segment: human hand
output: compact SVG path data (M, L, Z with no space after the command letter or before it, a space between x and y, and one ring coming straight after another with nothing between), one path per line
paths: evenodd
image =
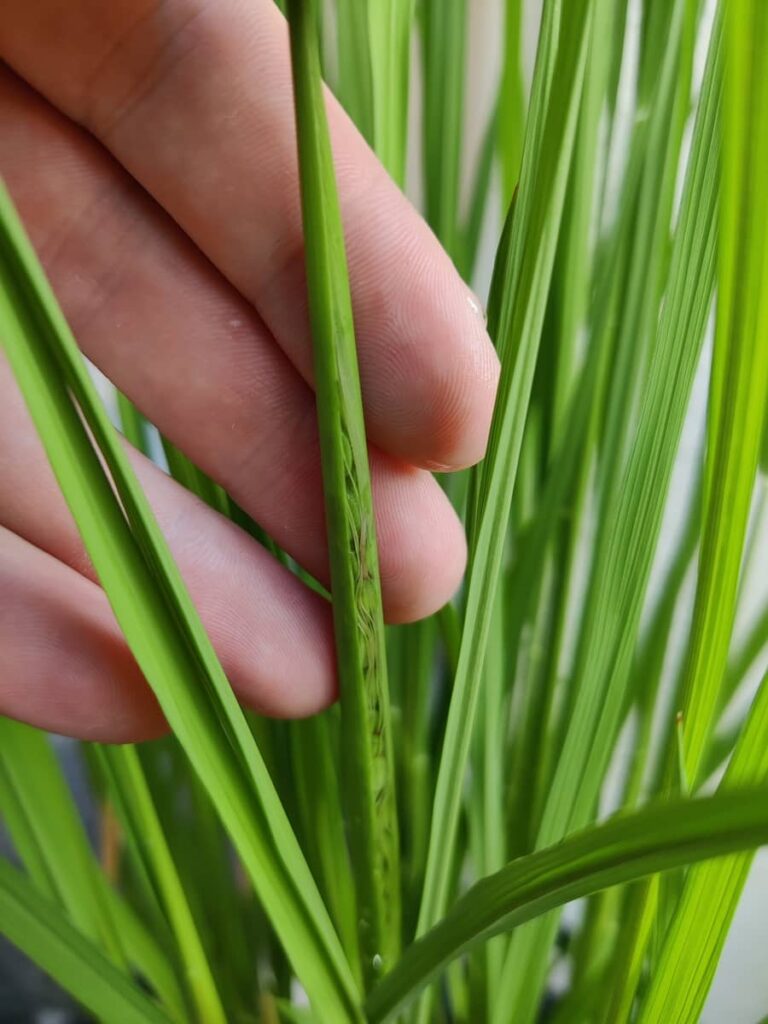
M303 261L287 30L272 0L120 0L106 5L96 0L6 0L0 15L0 51L8 66L0 70L0 169L83 351L169 438L227 491L284 549L320 579L328 579ZM428 468L455 469L476 462L485 450L498 364L477 305L429 230L387 176L336 102L329 99L329 113L347 242L371 460L385 610L389 622L411 621L435 611L454 593L465 565L462 528ZM119 632L4 360L0 358L0 713L83 738L122 741L149 737L162 729L162 717ZM330 608L254 541L134 451L132 460L230 679L243 702L270 715L297 716L315 712L334 699L335 680Z

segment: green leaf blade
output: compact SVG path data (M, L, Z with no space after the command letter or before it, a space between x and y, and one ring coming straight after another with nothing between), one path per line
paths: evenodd
M246 722L122 447L101 405L78 350L4 189L0 189L0 317L3 345L62 490L126 640L176 734L210 794L273 923L315 1006L333 1022L359 1020L358 993L337 937ZM119 501L80 418L82 413L111 473Z
M39 895L29 884L22 874L0 858L0 931L97 1016L106 1021L119 1021L123 1024L168 1024L173 1019L164 1012L130 978L115 967L93 943L83 937L55 907Z
M610 886L628 883L657 872L736 851L750 849L768 842L768 803L764 786L694 800L688 799L659 803L588 828L560 843L513 861L500 871L480 881L461 898L441 922L407 950L396 969L377 986L367 1000L367 1014L372 1024L392 1018L445 965L475 944L520 925L570 901Z
M371 981L381 969L390 969L397 956L400 928L399 887L399 846L383 616L370 477L345 250L320 74L313 4L307 0L294 0L289 5L296 114L310 312L311 319L337 655L341 695L343 772L353 870L356 881L363 977Z

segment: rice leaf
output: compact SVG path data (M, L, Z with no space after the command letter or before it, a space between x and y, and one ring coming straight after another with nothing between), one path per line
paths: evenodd
M683 891L643 1001L638 1020L642 1024L673 1020L682 1024L694 1024L699 1020L733 917L753 860L753 852L746 852L693 868L687 875ZM723 798L733 796L741 788L761 784L768 778L768 676L762 684L719 790Z
M171 1018L178 1023L186 1019L188 1011L174 968L165 951L144 926L124 899L104 882L93 859L84 830L74 807L60 768L44 733L6 718L0 719L0 812L13 845L34 889L42 899L59 908L91 942L101 942L102 954L119 969L123 962L119 954L124 951L126 960L151 987Z
M140 412L119 389L116 393L120 427L125 437L138 450L147 455L147 422Z
M493 177L494 161L497 146L498 126L498 110L494 109L489 117L483 136L471 185L467 216L462 227L462 240L458 267L466 281L471 282L474 276L480 241L489 199Z
M331 586L341 698L343 780L352 866L355 878L363 976L368 981L394 964L399 946L400 926L398 829L383 618L370 477L345 250L321 81L312 0L292 0L289 9L307 275L331 573Z
M368 19L372 84L373 128L373 144L377 155L396 183L402 188L405 180L410 76L410 57L411 35L415 9L415 0L356 0L368 6Z
M265 918L232 850L230 842L205 789L192 769L175 737L170 736L136 748L161 826L209 961L214 972L221 999L230 1014L240 1013L250 1008L260 980L253 970L264 952ZM123 840L119 864L121 885L148 923L158 922L168 948L175 949L175 943L155 887L147 875L143 859L130 831L121 826L119 831ZM117 807L119 796L92 756L95 781L104 785L103 801Z
M93 1013L105 1021L124 1024L168 1024L172 1019L142 991L140 987L106 958L99 948L80 933L67 919L56 906L40 896L20 872L0 857L0 931Z
M668 268L670 227L683 132L689 107L695 4L692 0L676 0L671 4L655 5L650 12L650 32L662 38L660 62L646 61L641 75L639 106L651 106L647 123L640 120L628 161L641 163L637 171L631 165L626 174L630 182L638 174L638 188L635 202L625 204L623 229L631 234L629 269L606 414L599 467L601 494L611 487L626 462L627 451L636 422L635 415L657 325L659 305Z
M585 57L585 42L589 20L590 0L579 0L568 8L569 31L564 34L553 79L553 102L538 114L546 124L530 128L532 139L541 131L540 166L530 157L510 229L508 275L496 342L502 357L502 372L489 447L476 494L476 530L470 538L471 558L462 641L436 786L426 875L419 919L420 935L440 917L446 904L465 771L511 501L559 225ZM528 195L529 216L524 216L520 203Z
M721 695L721 709L725 708L728 702L732 698L747 675L754 667L760 655L768 645L768 604L765 604L758 612L744 636L731 652ZM705 768L702 773L703 777L708 777L708 772Z
M45 896L62 907L79 930L90 939L102 943L116 963L122 963L122 952L117 933L103 894L101 878L76 808L49 741L44 733L11 719L0 717L0 772L5 780L1 791L5 797L0 806L8 820L12 836L38 887Z
M371 66L371 43L369 23L369 0L336 0L336 16L339 63L337 96L371 146L375 144L374 131L372 67Z
M584 616L582 643L571 685L574 696L567 721L567 730L541 822L537 843L546 846L589 821L594 809L625 708L633 652L669 482L713 294L715 263L715 216L718 174L711 154L717 150L719 99L719 32L713 38L693 140L691 157L670 263L668 283L631 453L624 473L614 482L611 499L601 519L591 587ZM527 1024L534 1016L548 967L549 950L557 930L555 915L516 933L510 944L498 1018L511 1006L516 1024Z
M332 726L339 726L328 713L290 723L288 733L293 771L292 776L301 828L302 845L330 912L355 975L360 978L360 966L354 889L351 882L338 773L336 764L337 744L333 743Z
M736 609L740 571L768 393L768 244L768 206L763 179L768 160L768 9L749 0L726 13L727 50L724 123L724 159L718 315L712 373L707 507L695 608L686 668L683 708L685 773L698 780L718 707ZM751 863L751 857L730 858L716 869L693 871L688 876L643 1007L642 1021L698 1019ZM768 687L763 684L722 784L723 789L763 779L768 769L765 753L768 737Z
M0 336L17 380L87 550L128 643L167 718L210 795L240 855L263 904L320 1017L335 1022L359 1020L357 992L346 960L310 873L243 716L120 443L99 400L82 359L4 188L0 188ZM111 482L90 442L81 413L111 474Z
M421 622L410 624L397 630L399 642L399 734L396 745L400 752L398 784L401 829L403 912L403 935L411 940L415 929L419 897L422 889L428 839L433 767L430 746L430 698L434 680L434 667L437 624L434 617Z
M216 511L229 518L235 518L228 496L223 488L212 480L181 451L166 438L161 437L163 450L167 460L169 472L177 481Z
M545 31L549 38L538 59L520 190L513 199L494 272L494 284L501 301L489 301L489 330L501 357L502 370L486 460L474 471L470 494L468 524L470 556L464 627L435 789L426 872L416 935L421 934L442 915L449 897L464 778L480 689L494 600L500 575L509 517L555 253L584 69L591 3L587 0L567 7L568 31L562 35L562 48L554 50L559 4L545 6ZM430 997L421 1001L417 1019L424 1024L431 1015Z
M699 472L676 551L660 587L658 602L636 653L631 686L638 718L630 769L625 784L622 806L629 807L636 806L649 782L648 778L654 725L654 717L661 685L665 658L669 648L673 620L679 606L682 587L691 568L700 538L703 473ZM679 706L679 702L673 701L673 707Z
M464 105L465 46L467 34L467 0L424 0L421 6L423 85L423 120L425 214L428 222L450 256L459 264L461 259L461 239L459 225L461 153L462 149Z
M183 1024L189 1018L189 1007L177 974L176 965L168 955L167 949L145 924L129 901L109 886L105 884L105 897L126 953L127 959L143 982L143 987L148 986L154 993L171 1019L179 1024Z
M687 776L694 783L700 779L700 770L719 706L735 614L742 558L768 400L768 192L765 187L765 171L768 166L768 10L763 3L747 1L728 7L726 80L724 126L724 158L718 305L710 397L705 516L697 591L682 706L684 720Z
M573 165L563 225L562 294L559 299L562 306L557 344L552 415L552 448L559 444L564 427L564 419L577 383L580 367L579 343L586 326L591 295L591 256L596 243L594 232L601 183L599 141L600 118L605 105L612 48L606 45L606 39L614 38L615 0L596 0L589 44L589 54L573 160Z
M520 169L525 131L526 99L523 66L523 47L522 43L524 8L524 0L506 0L503 68L499 96L499 122L498 145L502 174L502 201L509 204L520 179Z
M679 799L656 804L588 828L555 845L513 861L500 871L476 883L437 925L406 950L396 968L376 986L366 1002L368 1020L373 1024L388 1019L405 1007L441 968L477 943L514 928L558 906L610 886L624 884L661 871L747 849L753 849L768 842L768 804L766 787L751 787L700 799Z
M6 718L0 718L0 811L16 852L37 892L45 899L61 908L88 939L101 944L102 952L119 967L126 961L149 985L174 1021L185 1021L188 1011L172 961L161 944L147 929L124 898L110 887L99 871L58 762L46 736L38 730Z
M136 751L131 745L96 748L96 753L111 784L110 788L124 829L129 835L147 876L152 882L176 940L187 983L201 1021L224 1024L227 1017L188 902L164 833Z
M508 859L504 809L504 796L507 771L505 751L506 717L505 685L509 669L509 657L504 644L507 603L505 588L501 585L497 594L491 625L489 648L484 667L484 678L480 704L481 718L475 739L476 747L475 760L477 767L472 769L472 778L477 770L478 794L472 801L482 812L476 840L479 848L476 857L479 875L483 877L500 869ZM482 1008L495 1005L505 946L501 940L482 949L478 967L482 977L483 993L480 1006L473 1009L476 1016L485 1016Z

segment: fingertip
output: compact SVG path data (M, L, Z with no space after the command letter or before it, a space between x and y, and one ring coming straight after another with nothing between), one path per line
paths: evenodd
M421 217L401 195L394 196L390 182L369 209L369 228L378 245L372 249L368 235L362 240L353 234L349 246L362 384L368 428L374 443L396 457L423 468L453 471L474 464L483 457L488 439L499 374L499 359L487 331L483 309Z
M417 621L437 611L454 595L460 584L466 563L466 542L462 526L445 494L431 475L425 471L402 465L384 456L378 456L374 464L374 493L376 504L381 576L385 620L393 624Z
M336 673L330 605L240 529L197 504L187 510L190 520L200 519L199 529L190 521L169 538L203 622L213 642L232 687L244 703L259 714L277 718L302 718L321 711L336 699Z
M463 352L447 365L435 383L431 402L428 406L429 421L426 435L428 442L417 457L417 463L432 471L451 472L467 468L479 462L485 456L493 414L500 370L499 361L494 347L483 329L483 337L467 344Z
M135 451L129 450L132 462L153 503L153 507L198 612L218 654L227 677L241 701L259 714L279 718L302 718L322 710L336 700L337 688L331 609L329 603L313 591L246 532L198 500Z
M320 597L308 591L297 577L287 574L282 583L294 594L284 593L281 600L281 621L264 630L262 621L258 635L246 636L244 630L240 632L240 640L224 647L222 660L233 687L242 701L259 714L278 719L301 719L317 714L331 705L338 696L331 612L330 605Z

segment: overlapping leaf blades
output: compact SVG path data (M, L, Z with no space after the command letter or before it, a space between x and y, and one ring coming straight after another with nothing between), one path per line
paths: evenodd
M768 13L763 3L730 4L726 21L727 53L724 128L724 161L717 324L713 360L709 412L706 505L699 578L683 700L687 776L695 784L719 704L735 615L740 570L768 400L768 244L768 191L764 185L768 158Z
M111 963L96 944L88 941L50 902L46 901L21 873L0 859L0 917L3 933L74 995L89 1010L106 1021L120 1021L126 1024L168 1024L175 1019L169 1016L131 980Z
M3 188L0 192L0 316L5 350L80 533L129 645L226 826L272 922L322 1018L339 1021L359 1018L355 985L335 933L247 725L120 444L97 397L81 357ZM110 471L115 494L79 416L83 416Z
M539 830L538 844L547 845L588 821L593 814L624 710L631 660L673 463L702 342L714 284L716 169L710 158L716 147L719 101L718 48L716 36L697 123L687 183L669 271L668 290L657 330L634 443L624 473L612 483L612 497L601 522L577 663L571 716ZM532 1019L547 970L548 951L555 935L556 922L543 920L513 936L508 955L507 983L499 1005L512 1006L522 1022Z
M759 448L766 471L765 219L766 101L755 55L768 36L758 0L714 4L734 13L728 131L720 136L720 24L717 16L705 75L681 202L677 203L696 42L702 43L711 6L694 0L632 4L622 0L545 0L530 105L525 95L523 2L507 0L504 70L476 158L467 158L463 137L466 37L477 9L464 1L416 6L412 0L295 1L294 44L309 277L316 340L344 721L335 712L310 723L249 722L343 940L344 956L253 745L145 514L67 348L49 330L58 315L34 318L4 235L6 345L45 339L19 367L71 502L101 558L97 564L133 648L145 646L143 666L219 808L275 928L229 870L225 841L201 788L170 741L139 755L103 753L105 792L122 822L127 898L102 883L73 815L50 804L62 785L45 753L28 779L19 770L40 736L0 752L0 799L34 891L13 903L0 883L14 937L60 978L66 962L75 994L98 1013L114 976L122 1019L215 1018L218 992L225 1015L249 1013L258 986L263 1018L304 1019L289 997L292 972L308 987L316 1019L355 1021L392 1016L445 969L441 1001L457 1019L524 1024L536 1015L553 954L558 905L590 895L585 921L570 947L571 989L556 1010L558 1022L598 1020L697 1018L751 857L743 852L667 878L641 876L765 841L764 792L740 790L765 778L766 686L742 734L731 722L710 742L713 725L766 646L765 601L738 646L731 644L742 560L756 555L744 536ZM471 536L468 587L437 619L389 634L401 820L396 818L385 682L367 673L383 660L365 453L343 247L319 86L316 31L342 100L399 185L405 178L410 59L418 31L423 75L425 213L465 277L473 272L490 187L498 168L505 202L518 186L499 250L488 321L504 365L487 464L445 485ZM719 153L726 155L723 249L704 500L696 488L653 606L644 609L675 455L714 291ZM620 798L625 811L685 776L698 780L735 751L718 797L647 808L571 835L594 819L621 724L629 724L630 765ZM700 537L697 608L686 661L669 673L684 728L659 717L676 620L682 619ZM172 474L275 551L260 529L178 451L165 446ZM68 825L61 864L51 863L48 819ZM146 426L122 398L122 420L133 443L146 444ZM83 412L113 480L104 478L77 425ZM125 965L139 972L158 1002L131 988ZM192 841L206 852L194 870L184 849ZM367 1010L360 1009L357 979L365 973ZM346 359L322 359L332 338ZM384 814L371 813L377 791L386 795ZM396 868L398 823L406 862ZM420 939L410 947L421 896ZM422 1022L441 1012L420 1001ZM147 614L164 628L147 634Z
M760 845L768 841L768 806L765 787L726 793L699 800L679 800L645 808L588 829L556 845L521 858L483 880L463 895L443 920L405 953L399 965L373 992L366 1003L371 1022L388 1019L423 987L438 970L477 942L513 928L567 902L609 886L633 881L650 873ZM720 861L710 867L718 869Z
M702 766L721 698L735 613L742 556L768 398L768 191L765 186L765 171L768 166L768 8L757 1L730 5L725 20L727 65L725 82L723 199L721 205L718 313L710 397L707 503L697 592L683 694L686 776L693 785L702 775ZM691 1024L698 1020L752 859L748 854L689 872L639 1018L645 1024L670 1019ZM764 681L720 789L727 793L734 787L762 780L768 771L768 693Z
M151 934L128 903L108 886L90 849L88 841L53 750L44 734L27 726L0 717L0 810L18 855L39 898L49 904L45 914L52 919L51 927L74 928L85 937L81 950L100 949L110 968L108 973L120 972L124 988L130 985L129 971L135 972L151 986L170 1017L179 1022L187 1015L187 1006L178 977L159 936ZM18 923L35 914L35 898L29 905L20 897ZM45 958L45 927L35 940L35 949ZM8 918L1 918L0 930L10 935ZM71 991L68 974L59 980Z
M400 941L399 879L399 844L383 618L372 496L344 242L322 88L313 0L291 0L289 6L309 303L313 336L315 373L342 718L342 782L345 793L353 872L355 876L363 978L371 979L394 964Z
M463 781L497 581L499 577L508 516L553 259L584 64L589 4L586 0L572 7L573 31L567 33L552 84L558 99L550 107L545 126L534 123L530 137L540 130L544 139L541 149L542 166L528 166L526 181L527 211L517 205L511 230L502 315L498 328L498 344L503 356L503 369L489 449L476 492L475 531L470 537L471 561L462 641L436 788L426 875L418 928L422 932L438 919L446 905Z

